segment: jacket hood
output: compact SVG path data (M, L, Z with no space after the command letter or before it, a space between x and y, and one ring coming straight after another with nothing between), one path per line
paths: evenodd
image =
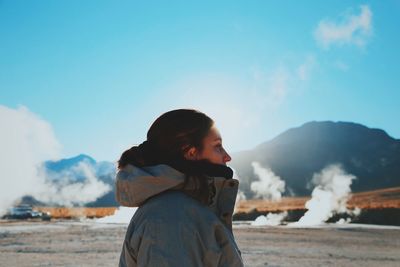
M129 164L117 172L116 181L116 199L122 206L135 207L141 206L144 202L152 197L168 190L179 190L183 189L187 192L196 190L196 186L189 180L185 185L185 180L186 174L177 170L170 166L165 164L143 167L139 167ZM205 175L209 178L209 185L212 189L209 196L209 201L207 205L227 227L231 232L232 228L232 218L238 189L239 181L228 177L214 176ZM230 167L222 166L228 169Z
M170 189L178 188L183 185L185 178L185 174L165 164L143 167L139 167L129 164L117 172L116 179L116 198L119 203L124 206L136 207L139 206L148 199L160 193Z

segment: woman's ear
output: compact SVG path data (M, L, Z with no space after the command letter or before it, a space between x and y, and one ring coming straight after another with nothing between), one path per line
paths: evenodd
M184 153L184 158L188 160L196 160L197 158L197 149L194 147L192 147Z

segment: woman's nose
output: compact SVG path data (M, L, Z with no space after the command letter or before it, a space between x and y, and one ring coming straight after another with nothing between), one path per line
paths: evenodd
M225 151L224 160L223 158L224 163L231 161L231 158L229 154Z

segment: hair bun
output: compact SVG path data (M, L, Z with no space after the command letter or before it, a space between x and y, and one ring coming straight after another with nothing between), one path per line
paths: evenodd
M154 146L150 141L146 140L137 147L140 152L142 155L143 160L147 163L154 161L156 154L157 156L156 150Z
M157 151L152 143L146 140L141 144L138 146L134 146L127 150L122 154L120 159L118 162L118 168L121 168L127 165L127 164L131 164L135 166L140 167L148 165L154 165L158 163L158 158L157 160L158 155Z

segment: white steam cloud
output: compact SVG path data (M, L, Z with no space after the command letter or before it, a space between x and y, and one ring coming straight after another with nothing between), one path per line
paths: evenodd
M307 211L301 219L297 222L290 224L292 226L309 226L318 225L324 223L336 213L351 213L347 209L346 205L351 191L350 187L353 181L356 177L347 173L338 165L330 165L322 170L321 172L313 176L313 182L316 186L312 193L312 197L306 204Z
M330 44L354 44L361 47L365 45L367 38L371 35L372 31L372 12L368 6L364 5L360 7L361 11L360 15L355 15L349 14L345 16L342 23L336 23L331 21L325 20L321 21L315 31L315 38L320 45L325 48L329 48Z
M246 200L246 196L243 191L240 190L239 189L236 197L234 209L234 213L236 213L238 207L238 203L241 201L242 201ZM240 177L234 168L231 167L233 171L233 179L237 179L237 180L241 181L241 179Z
M255 197L257 198L262 197L260 198L267 199L276 201L281 200L282 194L285 190L285 182L273 173L271 169L267 168L263 168L258 162L252 162L251 164L254 170L254 174L258 176L259 181L255 181L251 183L250 187L252 191L256 194Z
M135 213L137 209L138 208L126 207L122 207L122 206L118 208L113 215L112 215L97 219L96 222L100 223L104 223L125 224L129 224L130 221Z
M0 105L0 123L1 127L0 136L0 215L4 214L9 207L13 205L15 201L25 195L31 195L39 199L48 199L52 198L61 204L61 200L65 200L64 204L70 203L71 199L81 201L86 201L94 199L104 193L105 188L94 181L95 179L90 170L82 166L78 166L88 179L87 183L68 186L58 190L55 189L55 185L48 182L40 167L44 161L59 158L61 147L54 134L51 125L41 118L24 107L13 109Z
M12 109L0 105L0 123L1 127L0 136L0 201L0 215L5 213L6 209L12 205L15 200L24 195L30 193L43 183L39 176L37 167L44 161L49 159L53 159L59 156L61 147L56 138L50 125L45 121L34 114L24 107L20 107L17 109Z
M35 196L38 200L54 204L66 206L80 205L89 202L94 201L99 197L111 190L111 187L96 178L95 171L92 166L85 162L80 162L71 168L63 171L59 173L45 174L47 178L45 183L42 186L42 190L35 194ZM86 178L81 181L73 181L77 176Z
M276 226L281 225L283 220L285 219L288 214L288 212L284 211L286 212L276 213L268 213L266 216L262 215L258 216L251 224L253 226Z

